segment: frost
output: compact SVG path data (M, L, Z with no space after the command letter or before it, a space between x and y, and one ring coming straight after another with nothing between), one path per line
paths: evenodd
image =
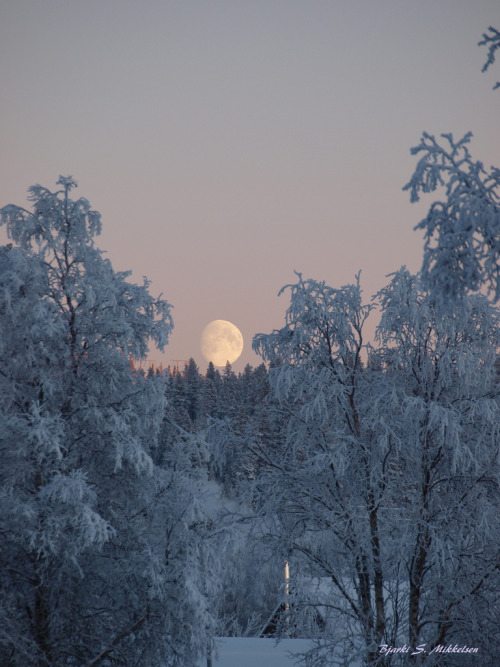
M145 355L150 341L165 344L172 326L169 304L150 295L147 282L141 286L128 282L128 274L116 272L94 243L101 230L100 216L85 199L71 200L76 183L70 176L59 179L56 193L37 185L30 189L33 212L11 205L0 210L1 222L17 246L0 247L0 422L1 484L0 535L9 537L0 550L0 627L9 616L8 643L0 642L0 662L25 664L24 655L41 664L90 664L118 636L125 645L135 628L135 642L139 642L138 621L155 604L152 614L164 628L169 606L160 611L165 598L165 577L159 564L166 548L157 537L159 519L151 488L155 470L148 450L154 445L164 405L162 385L147 384L132 371L129 357ZM164 642L165 633L158 632L158 642ZM142 650L147 646L146 636L141 636ZM144 562L152 553L150 568Z
M284 441L265 448L259 464L264 467L267 497L263 503L267 514L276 518L272 533L279 548L301 571L329 579L334 588L326 604L309 590L296 595L293 622L307 633L320 632L311 621L311 608L323 618L325 641L316 656L328 656L341 665L340 644L353 640L367 665L376 662L376 649L388 635L413 644L446 630L440 624L440 609L475 603L474 588L468 581L486 581L496 566L494 515L498 496L496 492L499 407L494 362L499 343L498 310L481 294L460 293L460 304L440 297L425 275L412 275L404 268L390 276L390 283L374 297L371 308L362 305L359 283L336 290L298 275L298 283L288 286L291 301L283 329L254 338L254 348L272 363L268 374L273 395L286 418ZM376 348L363 345L363 324L374 307L381 309ZM441 175L439 171L426 174L428 187L434 188ZM337 642L330 638L341 629ZM286 620L280 630L287 634Z
M431 193L442 187L446 199L432 203L427 215L415 228L424 230L425 247L422 274L430 286L437 290L436 297L455 298L469 290L476 291L485 285L496 300L500 298L500 277L498 261L500 254L500 169L493 167L487 172L480 161L474 162L468 148L472 136L470 132L456 142L451 134L442 134L443 145L433 136L424 131L420 144L410 150L413 155L421 155L412 178L402 189L410 191L411 202L417 202L421 193Z
M478 46L488 46L488 54L487 59L481 70L482 72L486 72L490 66L494 63L496 50L500 48L500 31L491 26L490 26L487 33L483 33L483 39L478 44ZM500 82L498 82L492 87L494 89L500 88Z

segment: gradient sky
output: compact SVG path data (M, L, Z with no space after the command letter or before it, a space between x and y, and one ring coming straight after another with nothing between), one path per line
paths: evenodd
M434 134L473 132L472 157L500 167L500 92L491 89L500 76L500 56L487 73L480 74L487 50L476 46L489 25L500 27L499 0L261 0L233 1L147 0L0 0L0 204L26 204L26 189L37 182L53 190L59 174L74 176L80 185L75 194L84 197L103 215L103 232L98 242L117 270L131 269L136 282L148 275L154 295L161 292L173 306L175 328L165 354L149 353L157 363L194 357L203 372L207 368L198 344L202 329L213 318L233 321L243 332L246 347L234 370L261 362L251 350L252 335L282 327L288 296L276 297L280 287L295 280L294 270L337 287L352 281L359 270L366 299L386 284L386 275L405 264L414 272L421 266L422 241L413 228L424 215L432 199L413 206L403 188L416 164L409 151L424 130Z

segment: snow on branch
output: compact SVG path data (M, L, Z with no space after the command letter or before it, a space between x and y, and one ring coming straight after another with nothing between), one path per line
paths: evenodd
M483 34L483 39L478 44L478 46L488 46L488 54L487 59L481 71L484 72L495 62L495 51L500 48L500 32L491 26L490 25L487 32ZM500 81L493 86L494 89L500 88Z
M420 155L414 174L403 189L410 190L410 202L418 202L421 193L427 194L443 188L445 196L442 200L433 202L427 215L415 228L424 230L425 245L422 275L431 288L438 288L443 296L457 297L468 291L479 291L484 285L497 301L500 297L500 170L492 166L488 172L481 162L472 160L468 147L472 134L468 133L456 142L451 134L442 134L443 142L438 141L434 136L424 132L420 143L411 149L412 155Z

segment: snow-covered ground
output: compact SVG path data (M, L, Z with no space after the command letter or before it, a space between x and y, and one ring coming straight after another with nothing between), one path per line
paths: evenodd
M275 640L270 638L242 638L233 637L229 638L216 638L217 649L212 654L212 667L293 667L296 661L291 654L305 651L311 647L311 641L306 639L283 639L277 644ZM197 667L206 667L207 663L206 659L199 662Z

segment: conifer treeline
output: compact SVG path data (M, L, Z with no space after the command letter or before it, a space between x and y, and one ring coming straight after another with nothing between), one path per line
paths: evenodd
M156 465L173 471L184 464L190 476L200 476L212 481L222 504L214 511L214 530L227 530L230 537L225 554L220 553L223 573L218 596L210 602L217 617L218 633L222 636L259 635L283 596L283 561L274 554L271 543L264 537L258 515L261 501L257 481L262 463L262 452L272 450L284 439L285 423L270 393L267 366L263 363L254 368L247 364L242 373L236 374L229 363L220 371L210 362L204 376L192 357L181 370L171 369L156 371L151 366L147 374L151 378L160 376L164 384L166 406L156 451L152 453ZM221 506L227 518L220 519Z
M200 454L204 463L210 470L210 476L223 484L224 490L229 497L234 497L236 489L244 479L254 479L256 462L251 453L253 443L260 443L275 435L276 425L274 415L271 419L268 377L268 371L264 362L255 368L248 364L241 373L235 374L229 361L221 372L210 362L204 376L192 357L185 365L183 371L168 369L161 372L164 382L166 403L165 416L159 441L158 463L161 464L166 452L179 437L180 429L192 436L198 434ZM150 367L148 374L152 375L156 372Z

